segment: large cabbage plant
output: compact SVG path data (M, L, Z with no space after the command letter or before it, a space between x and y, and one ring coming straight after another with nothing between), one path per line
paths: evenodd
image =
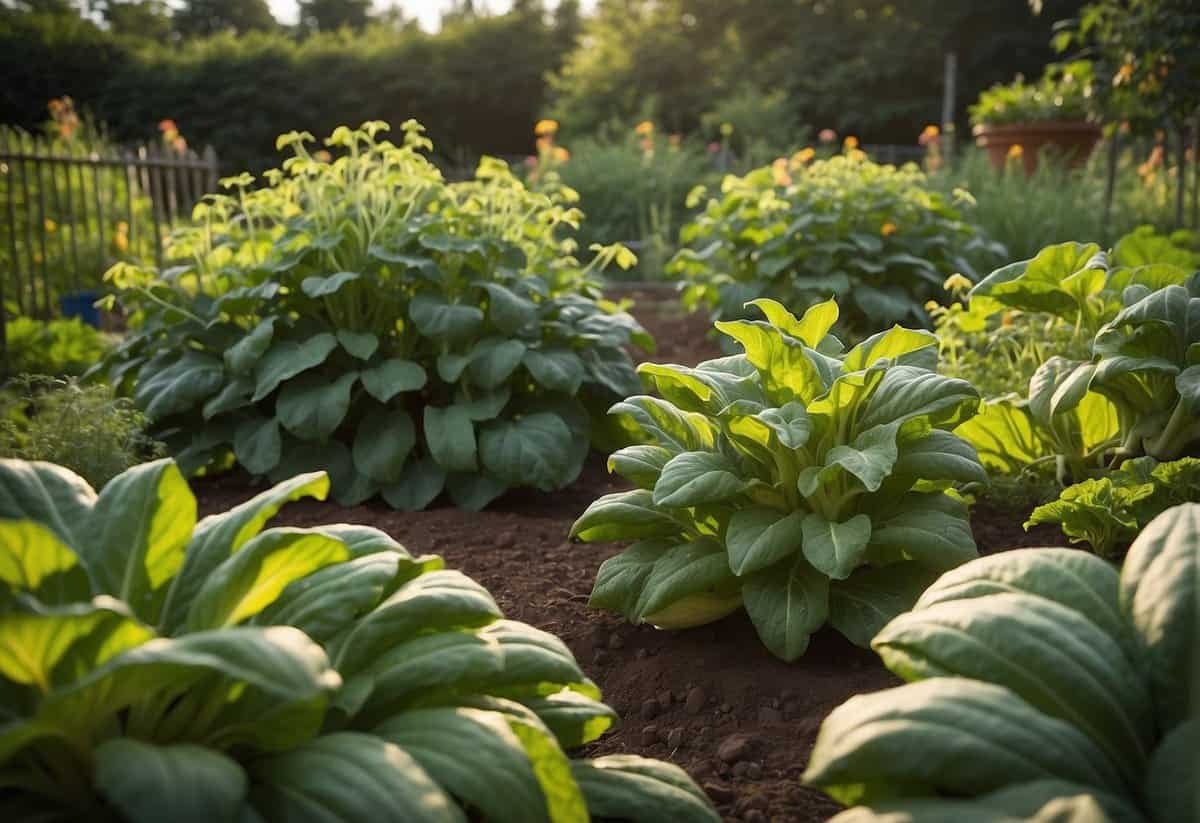
M632 317L601 297L593 273L611 261L629 265L633 254L620 247L602 248L588 266L578 262L570 234L582 217L565 188L548 195L527 191L500 161L484 158L473 180L449 184L422 152L432 147L417 124L408 122L400 146L384 140L385 123L368 123L358 130L339 128L324 143L340 156L310 151L308 133L287 133L278 142L294 153L256 189L249 174L224 181L232 193L210 198L195 209L194 223L171 239L172 265L162 270L121 264L108 273L134 328L106 365L107 376L127 388L186 472L216 471L236 462L248 472L277 480L310 470L327 469L337 501L350 505L378 495L395 508L420 510L445 490L459 506L478 510L513 485L552 491L575 480L589 447L592 417L639 385L626 346L653 343Z
M887 666L909 684L854 698L835 710L823 724L804 779L845 804L862 806L837 821L952 821L1071 820L1122 823L1178 823L1200 819L1200 672L1197 631L1200 620L1200 504L1186 504L1161 513L1135 540L1120 572L1096 556L1068 549L1024 549L983 558L946 574L920 598L913 610L889 623L871 643Z
M597 499L573 526L572 535L587 541L638 540L601 566L590 604L622 613L629 619L671 629L704 624L744 606L769 651L790 661L804 654L811 635L827 621L856 644L864 645L887 620L909 607L936 575L976 556L965 504L949 487L987 479L972 447L949 431L976 412L980 397L968 383L936 374L937 340L931 333L897 327L875 335L847 351L829 332L839 314L833 300L810 307L799 320L776 301L754 300L768 320L719 322L716 327L743 347L744 353L687 367L645 364L638 370L660 397L639 394L612 407L632 444L612 454L608 466L638 487Z
M809 163L795 159L786 171L778 165L755 170L743 177L727 176L699 214L681 230L682 250L668 263L667 272L685 281L685 304L710 307L718 319L742 319L746 301L765 296L795 307L834 297L843 305L843 323L861 335L895 323L928 323L924 303L943 293L942 284L950 275L960 271L977 280L968 257L988 245L955 206L928 188L924 174L913 164L902 168L874 163L857 152ZM688 200L698 204L704 192L696 190Z
M432 556L413 557L383 533L369 527L262 528L288 500L325 496L330 483L323 473L297 476L224 513L196 520L196 502L176 464L165 459L128 470L96 493L82 479L53 464L0 461L0 811L5 820L250 821L587 821L590 813L612 819L716 821L704 794L675 766L629 756L570 762L562 750L599 736L616 718L557 637L504 617L485 589Z

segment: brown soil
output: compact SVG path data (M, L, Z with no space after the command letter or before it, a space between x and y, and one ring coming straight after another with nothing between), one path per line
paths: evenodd
M472 513L444 507L411 514L392 511L379 502L344 510L331 503L299 502L286 506L275 524L303 526L332 522L364 523L383 529L415 553L434 552L487 587L507 615L560 635L624 721L587 750L589 754L628 752L666 759L681 765L703 786L727 820L803 823L826 820L840 808L822 794L799 784L820 723L830 710L854 694L877 690L899 683L870 652L852 646L833 630L821 630L800 662L787 665L765 651L744 613L707 626L676 633L629 625L616 616L587 609L586 602L599 564L622 548L617 544L574 544L567 539L570 525L593 499L621 487L605 473L603 460L595 455L573 487L552 495L520 490L509 493L484 512ZM659 341L658 361L691 363L720 354L714 342L705 338L707 319L687 316L663 302L635 311ZM1023 516L976 505L972 524L982 552L990 552L1023 545L1054 545L1062 542L1053 529L1042 527L1028 535L1020 527ZM235 474L195 483L203 514L224 510L259 491Z

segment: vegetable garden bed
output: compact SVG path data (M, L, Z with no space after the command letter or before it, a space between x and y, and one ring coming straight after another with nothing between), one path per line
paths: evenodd
M513 490L479 514L443 506L416 513L395 512L380 502L348 509L305 499L287 505L275 522L305 526L345 521L381 528L414 552L435 552L491 590L506 615L560 635L624 721L594 745L591 754L634 753L667 759L685 768L708 792L726 819L749 821L825 821L838 807L822 793L799 784L821 720L850 696L898 684L872 652L855 647L829 626L819 631L801 662L790 664L770 655L742 610L712 625L671 633L625 623L619 616L588 609L587 599L600 564L623 548L620 544L577 544L567 540L571 524L597 496L624 488L624 482L605 473L603 458L593 454L576 484L555 494ZM685 314L672 296L637 293L634 314L658 341L658 352L644 359L691 364L718 355L716 343L704 335L710 325L703 316ZM1025 514L992 510L983 502L972 509L972 526L981 554L1022 546L1065 543L1055 527L1038 527L1026 534L1021 527ZM193 484L203 515L228 508L260 491L237 473Z

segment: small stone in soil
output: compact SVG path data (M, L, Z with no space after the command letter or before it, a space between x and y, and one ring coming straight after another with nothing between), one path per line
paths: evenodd
M647 725L642 729L641 736L641 744L644 746L651 746L658 742L658 728L654 725Z
M707 701L707 696L702 688L698 687L694 687L687 694L685 707L688 713L693 714L699 714Z
M640 660L647 658L647 651L644 647L640 647L635 650L634 654L635 658Z
M759 780L762 776L762 768L760 764L756 762L747 762L746 776L752 780Z
M683 730L679 728L676 728L671 730L668 736L667 743L668 747L673 750L681 748L683 745Z
M657 702L662 710L668 710L672 704L673 698L671 691L662 691L657 698Z
M718 710L725 714L729 714L732 710L732 706L728 703L722 703Z
M499 548L507 548L511 547L515 544L516 540L514 532L506 530L498 534L494 540L494 545Z
M640 710L640 717L645 720L651 720L655 718L659 711L659 704L653 699L644 701Z
M746 823L766 823L767 819L766 815L760 810L752 808L746 811L743 818Z
M618 634L615 633L609 636L608 645L609 649L617 650L624 647L624 639Z
M744 734L731 734L721 741L717 753L719 758L723 761L731 764L747 758L758 743L754 737Z
M743 761L735 763L732 769L732 773L735 778L744 778L747 774L750 763Z
M730 787L723 784L710 782L703 785L703 789L716 804L723 804L732 801L736 795L734 790Z

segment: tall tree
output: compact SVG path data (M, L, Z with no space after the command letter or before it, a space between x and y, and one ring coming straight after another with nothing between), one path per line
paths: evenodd
M169 37L172 29L170 10L164 0L105 0L97 6L110 31L119 35L148 40L162 41Z
M184 6L176 11L172 18L174 29L185 37L205 36L225 31L232 31L239 34L257 30L268 30L276 28L278 24L271 13L266 0L186 0Z

